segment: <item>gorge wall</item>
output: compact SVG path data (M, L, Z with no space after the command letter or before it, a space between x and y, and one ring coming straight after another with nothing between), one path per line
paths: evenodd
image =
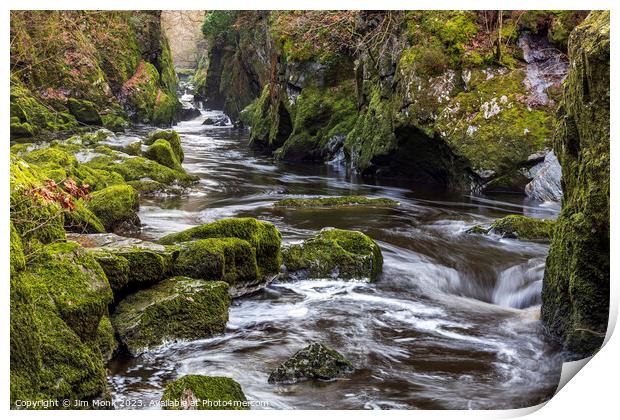
M405 176L409 179L448 188L522 193L551 146L555 110L567 68L565 51L568 34L585 16L585 12L485 12L463 11L355 12L245 12L215 11L206 14L203 30L210 47L198 70L195 81L208 106L223 108L232 119L251 126L251 144L273 152L281 159L327 161L344 154L350 167L362 173L386 176Z
M610 172L610 21L609 12L592 12L584 22L571 33L569 45L570 68L558 114L558 124L554 139L554 149L563 168L562 186L564 194L563 206L551 244L544 277L542 319L549 328L577 358L588 356L600 348L606 333L608 320L610 269L610 192L609 188Z
M180 106L176 98L177 80L168 43L161 30L160 12L150 11L135 12L95 11L16 11L11 13L11 137L24 137L61 130L73 130L85 125L97 125L116 130L122 129L132 122L169 126Z

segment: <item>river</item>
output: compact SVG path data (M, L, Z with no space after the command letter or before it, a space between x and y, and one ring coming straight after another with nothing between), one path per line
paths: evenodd
M222 116L220 111L201 111L201 116L172 127L180 133L185 154L184 169L201 177L199 182L186 196L146 199L141 202L142 238L150 239L224 217L253 217L275 223L286 242L300 241L326 226L363 231L377 241L384 255L383 273L375 284L329 280L273 283L260 292L233 300L226 334L203 340L168 344L136 358L117 357L109 365L109 383L116 407L139 408L155 406L167 382L187 374L228 376L239 382L254 408L353 409L471 409L520 408L549 400L558 384L562 360L558 348L545 337L539 318L541 284L548 244L468 234L467 228L512 213L555 218L558 209L538 205L518 196L474 196L439 193L397 180L383 181L355 177L339 161L331 164L286 164L254 151L247 144L248 132L240 129L201 124L206 117ZM267 384L268 375L276 366L312 341L322 341L348 357L358 369L351 376L331 382L304 382L288 386ZM291 197L346 195L353 194L396 199L402 204L396 209L347 208L326 210L276 209L272 205L275 200ZM118 136L119 143L140 134L144 129Z

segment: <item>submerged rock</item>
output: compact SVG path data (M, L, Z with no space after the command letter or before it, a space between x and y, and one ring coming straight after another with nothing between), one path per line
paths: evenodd
M231 378L223 377L215 377L199 375L188 375L167 384L162 397L161 404L164 409L177 410L237 410L250 408L245 396L239 384Z
M281 238L280 233L272 223L260 221L253 218L230 218L216 221L191 228L184 231L167 235L160 239L159 243L167 245L200 239L215 238L238 238L247 241L256 251L256 258L260 275L265 277L274 276L278 273L282 262L282 258L280 250Z
M173 277L153 286L130 295L120 302L112 315L111 319L121 341L132 355L136 356L151 348L161 345L168 341L200 339L223 333L228 319L228 308L230 304L230 298L227 291L228 286L225 282L200 280L186 277Z
M510 215L497 220L491 226L491 231L504 237L528 240L550 240L555 226L555 221L552 220L538 219L520 215Z
M289 359L276 368L270 375L268 379L268 383L276 383L291 384L306 380L316 379L321 380L332 380L351 372L354 370L352 363L339 353L323 344L315 342L303 349L298 351Z
M340 197L304 198L292 198L280 200L273 204L277 207L294 208L316 208L339 207L359 206L362 207L395 207L399 205L397 201L385 198L370 198L363 196L342 196Z
M540 168L535 174L533 179L526 185L525 190L526 194L531 198L540 201L560 202L562 198L562 189L561 184L562 170L558 160L553 151L550 151L545 157L544 162Z
M87 208L97 216L107 231L123 234L139 232L141 224L137 212L139 208L139 201L137 192L130 185L115 185L92 193L91 199L87 204Z
M609 320L610 274L610 11L592 11L580 26L574 29L569 38L570 69L564 88L564 96L558 111L558 123L553 146L563 170L563 203L547 258L543 282L541 318L546 326L575 358L587 357L597 351L604 342Z
M180 251L174 265L174 274L212 280L222 280L230 285L229 291L232 297L236 297L256 290L265 285L265 280L259 274L256 257L256 250L245 240L237 238L210 238L179 244Z
M285 278L301 279L306 278L362 279L376 280L382 269L383 259L379 246L368 236L360 232L329 228L325 228L316 235L300 244L287 245L283 249L283 258L286 269Z

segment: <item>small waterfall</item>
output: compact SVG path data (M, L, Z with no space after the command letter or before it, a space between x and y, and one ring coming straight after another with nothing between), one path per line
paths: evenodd
M498 277L493 294L493 303L503 306L517 308L521 309L540 304L541 302L542 281L544 273L545 263L545 259L541 258L534 258L525 263L513 266L501 272Z

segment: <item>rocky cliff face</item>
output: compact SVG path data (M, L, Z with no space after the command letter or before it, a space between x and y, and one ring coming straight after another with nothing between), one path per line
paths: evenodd
M610 262L609 209L610 151L610 37L610 12L592 12L585 21L572 32L569 42L570 69L558 115L558 125L554 140L554 148L563 170L562 187L564 195L562 208L547 260L543 286L542 319L551 331L560 338L566 348L578 357L589 356L601 346L607 329L609 300Z
M74 129L82 125L102 125L111 129L122 129L129 121L166 125L171 123L179 106L176 96L176 78L168 43L161 30L160 12L16 11L11 13L11 134L15 137L30 136L47 131Z
M203 32L214 41L203 64L198 84L210 107L223 107L230 116L251 126L251 140L254 145L273 151L279 158L287 160L329 160L344 152L349 166L360 172L388 176L405 176L409 179L449 188L520 192L536 174L529 170L542 161L551 143L554 111L566 69L566 56L562 53L568 32L584 17L581 12L513 12L504 14L461 11L400 12L210 12L205 20Z

